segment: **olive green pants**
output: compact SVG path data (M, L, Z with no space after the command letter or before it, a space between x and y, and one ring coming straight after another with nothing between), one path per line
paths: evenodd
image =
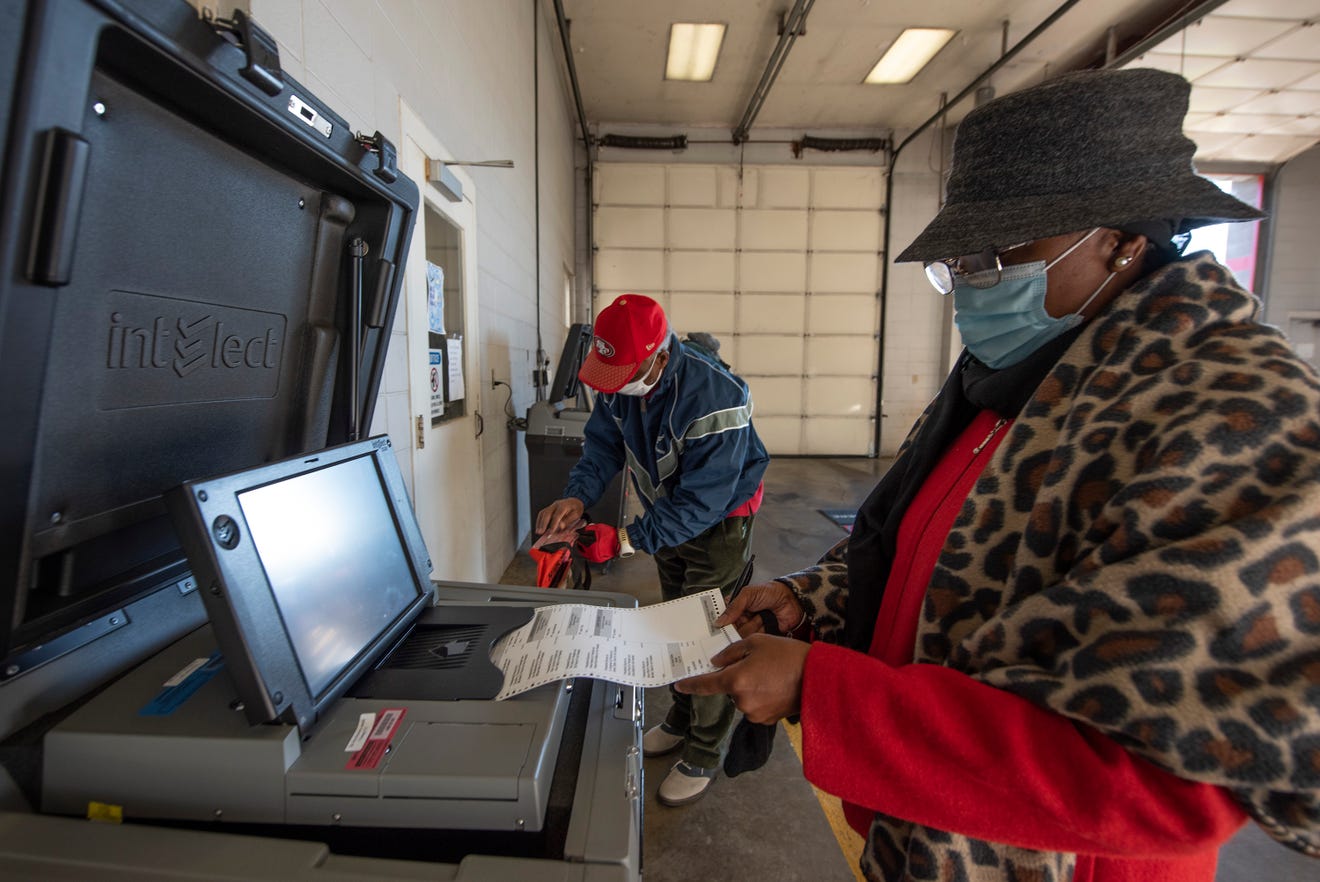
M749 560L754 516L727 518L693 539L676 547L658 550L653 556L657 566L662 598L670 600L718 587L727 599ZM671 728L687 734L682 759L693 765L706 769L720 768L737 715L732 700L725 695L693 696L676 692L671 685L670 690L674 700L665 722Z

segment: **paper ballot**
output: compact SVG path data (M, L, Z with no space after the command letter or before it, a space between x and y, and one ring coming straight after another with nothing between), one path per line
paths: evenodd
M679 599L635 609L608 608L583 604L555 604L537 608L530 622L498 639L491 650L492 661L504 674L504 685L496 697L498 701L557 680L573 677L591 677L639 687L654 687L715 670L709 658L740 638L734 627L715 628L714 621L724 612L724 599L717 588Z

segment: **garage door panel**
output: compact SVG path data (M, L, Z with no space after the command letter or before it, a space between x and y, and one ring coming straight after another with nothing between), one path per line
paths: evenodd
M743 252L738 255L739 285L741 290L751 292L801 292L805 290L807 270L806 254L800 253L772 252Z
M724 332L714 334L720 345L717 355L724 361L729 364L734 372L741 375L738 359L740 338L733 332Z
M878 324L879 300L874 294L813 294L808 300L807 330L813 334L873 335Z
M876 344L874 337L846 336L813 336L807 340L805 356L806 373L812 377L824 375L870 375L874 370L877 360Z
M594 233L598 247L651 248L663 238L665 214L663 208L638 208L611 206L601 206L597 211Z
M875 293L878 289L879 260L876 254L818 253L812 255L811 271L809 283L811 291L824 293L863 292Z
M740 247L744 249L759 250L772 249L794 251L805 251L808 221L808 212L801 210L745 210L741 212Z
M804 408L802 412L809 416L869 417L875 409L875 386L869 377L808 377L805 382Z
M877 253L882 247L882 227L880 213L873 211L858 211L818 210L811 213L811 241L813 249L829 251L857 251Z
M601 249L597 252L596 271L596 282L600 288L639 292L643 290L664 290L664 253L656 250Z
M800 377L781 377L749 376L742 374L753 396L754 408L754 418L759 421L763 416L785 416L800 417L803 412L803 385Z
M698 293L674 292L671 296L671 308L667 313L673 330L681 334L702 331L718 336L722 334L731 336L736 327L735 310L735 296L731 293L704 292Z
M766 448L773 455L799 455L803 452L802 439L802 425L803 421L800 417L768 416L753 415L753 423L758 434Z
M739 298L738 319L739 329L745 333L780 333L801 336L805 333L805 321L806 297L801 294L746 293Z
M624 164L598 164L593 175L595 202L599 205L644 205L663 206L665 202L665 188L666 174L663 166Z
M733 250L735 246L736 212L732 209L713 209L671 208L668 212L668 246L677 249Z
M864 168L817 168L812 183L812 197L814 206L818 208L879 208L883 203L883 191L881 178L876 169Z
M729 252L673 251L668 254L669 288L673 291L734 291L734 254Z
M710 166L670 166L668 170L668 203L672 206L712 207L716 205L718 190L718 168Z
M777 168L771 167L756 169L757 189L755 201L744 201L744 208L807 208L809 204L810 190L810 179L808 170Z
M829 456L856 455L858 451L866 452L870 449L874 431L872 421L868 419L859 419L816 417L805 421L805 439L802 452L807 455Z
M745 375L776 376L789 376L800 377L803 372L805 347L803 337L779 335L739 334L738 364L739 372Z

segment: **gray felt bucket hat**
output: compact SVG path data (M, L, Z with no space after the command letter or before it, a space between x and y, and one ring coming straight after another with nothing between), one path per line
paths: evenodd
M1262 213L1197 175L1192 164L1195 144L1182 134L1182 121L1188 107L1189 83L1179 75L1151 69L1075 72L1000 98L971 111L957 128L946 205L915 241L896 258L898 262L946 259L1078 230L1156 220L1169 221L1175 233L1214 223L1260 219Z

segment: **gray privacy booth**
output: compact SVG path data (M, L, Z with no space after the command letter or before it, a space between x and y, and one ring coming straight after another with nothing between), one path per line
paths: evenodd
M395 166L395 147L379 134L364 136L280 69L277 44L241 12L225 22L204 20L183 0L37 0L0 3L0 115L6 135L0 208L0 397L6 425L0 446L0 870L6 878L293 878L632 879L640 875L641 691L597 681L558 682L502 702L493 702L487 644L542 602L636 605L626 596L431 581L445 572L444 550L424 547L388 437L366 438L399 298L418 190ZM292 505L258 513L283 487Z

